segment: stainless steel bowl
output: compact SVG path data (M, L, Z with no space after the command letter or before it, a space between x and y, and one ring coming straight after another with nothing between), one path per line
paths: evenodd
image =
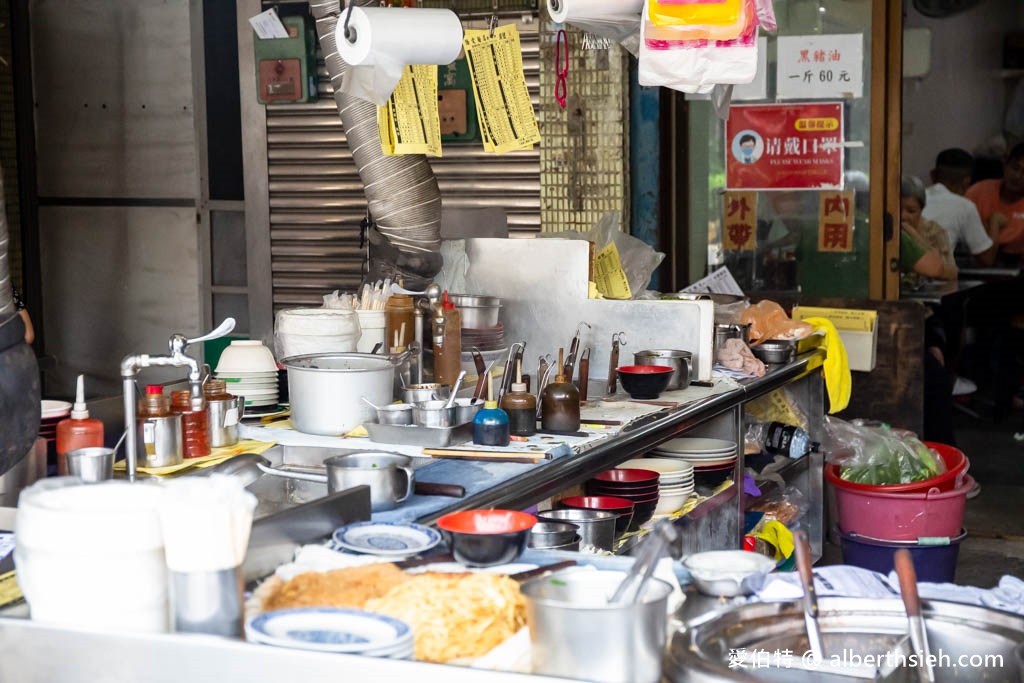
M409 404L415 404L421 402L433 400L447 400L450 395L450 386L445 384L429 383L424 384L412 384L403 388L403 402Z
M454 405L456 411L455 424L462 424L473 421L476 415L482 408L485 403L483 399L467 398L456 398Z
M404 404L394 404L378 407L377 412L378 421L380 424L395 425L409 425L413 424L413 405Z
M503 300L497 297L462 294L450 294L449 298L459 310L461 317L461 325L463 329L483 329L497 327L499 320L499 315Z
M751 347L752 354L767 364L783 364L791 362L795 356L798 343L794 340L767 340Z
M697 589L706 595L724 597L732 597L752 594L761 587L765 578L775 567L775 562L770 558L757 554L739 550L726 550L695 553L683 559L682 564L689 572Z
M558 521L569 522L578 526L581 539L581 546L585 549L612 550L614 545L616 520L618 516L614 513L596 510L578 509L545 510L538 513L538 518L543 521Z
M575 542L578 548L579 538L578 533L579 527L574 524L566 522L541 521L532 527L528 543L530 547L539 548L549 548L563 546Z

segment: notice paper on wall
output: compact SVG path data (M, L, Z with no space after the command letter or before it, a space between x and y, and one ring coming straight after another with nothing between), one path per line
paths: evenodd
M437 157L442 156L440 124L438 106L438 84L437 67L433 65L408 65L405 69L402 77L386 105L378 108L377 119L383 154L390 156L409 154L424 154Z
M709 275L695 282L689 286L681 290L682 293L704 293L727 294L743 296L744 292L730 272L727 267L722 266Z
M249 22L260 39L290 38L289 33L278 16L275 10L272 8L255 16L249 18Z
M463 40L464 48L472 79L477 112L485 151L502 154L512 151L530 149L540 142L540 133L524 75L519 35L515 25L497 27L493 34L487 30L467 30Z
M628 280L622 266L618 250L614 242L611 242L595 256L594 265L594 277L598 289L605 298L621 300L631 299L632 295Z
M864 39L861 33L793 36L779 36L777 40L776 90L778 99L817 99L858 98L863 96L863 45Z

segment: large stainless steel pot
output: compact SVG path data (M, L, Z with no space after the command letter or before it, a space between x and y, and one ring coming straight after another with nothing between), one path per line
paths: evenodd
M802 603L755 603L737 607L674 635L664 669L667 681L710 683L714 681L752 682L762 680L838 681L863 679L864 664L855 658L871 654L892 660L899 666L883 679L888 682L917 681L917 672L898 657L907 654L907 619L902 600L872 600L852 598L824 598L818 600L826 661L812 668L801 658L808 649ZM924 601L922 609L932 656L945 657L934 667L937 683L960 681L1017 681L1020 673L1014 650L1024 638L1024 617L981 607L938 601ZM739 656L749 658L756 650L764 665L739 667L734 664ZM832 656L846 653L846 660L832 660ZM775 654L789 651L790 657L779 656L777 665ZM896 654L891 659L884 656L890 651Z
M373 409L361 399L365 398L375 405L387 405L393 400L393 387L396 359L389 357L356 353L325 353L286 358L280 362L287 367L292 424L295 429L305 433L336 436L344 434L375 417Z

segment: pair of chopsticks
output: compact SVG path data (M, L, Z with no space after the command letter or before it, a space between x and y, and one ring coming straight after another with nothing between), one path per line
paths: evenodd
M541 452L533 453L514 451L475 451L451 449L442 449L424 448L422 453L431 457L456 459L479 460L499 462L538 463L542 461L551 459L550 453Z

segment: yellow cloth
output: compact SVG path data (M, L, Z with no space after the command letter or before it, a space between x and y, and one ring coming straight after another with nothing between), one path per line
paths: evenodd
M211 455L198 458L185 459L181 464L167 467L158 468L138 467L138 472L146 474L161 476L172 475L188 469L201 469L215 465L229 458L242 453L262 453L274 446L276 442L265 442L253 440L241 440L232 446L218 447L211 449ZM126 462L122 460L114 464L116 470L125 470Z
M795 548L793 538L793 534L781 523L775 520L769 520L763 524L762 528L752 534L754 537L764 541L776 549L774 558L777 562L783 559L788 559L792 554Z
M843 410L848 406L851 393L852 381L846 349L840 336L834 324L829 319L818 317L812 317L803 319L817 330L823 331L825 335L823 346L826 352L826 357L823 364L823 372L830 403L829 413L834 414Z

